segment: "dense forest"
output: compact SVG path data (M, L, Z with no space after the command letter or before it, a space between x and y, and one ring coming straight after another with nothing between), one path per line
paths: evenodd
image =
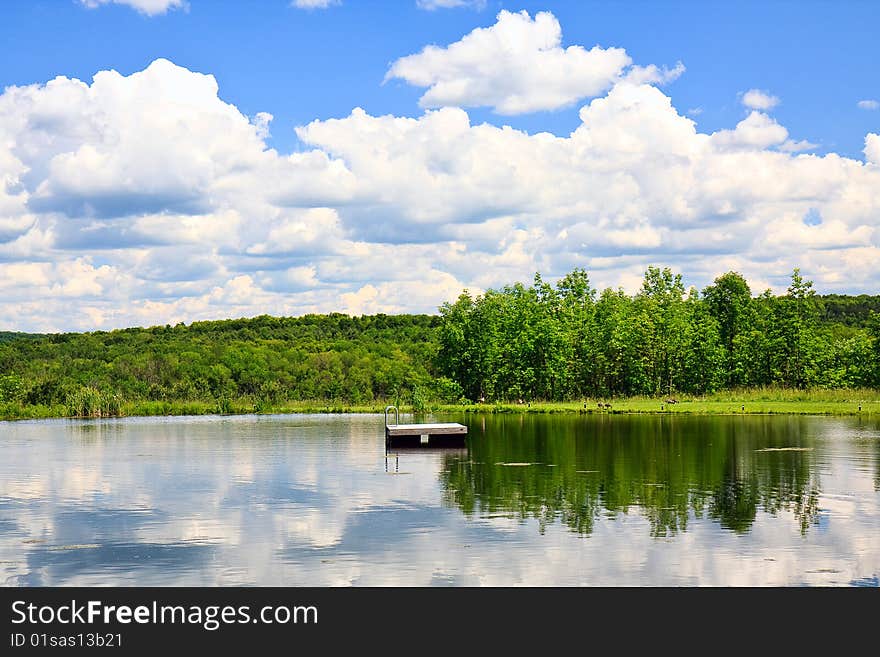
M442 305L438 370L460 385L468 399L566 399L608 396L699 394L726 388L777 386L792 388L872 387L880 385L880 326L877 297L817 296L812 285L795 268L786 295L775 296L768 290L754 298L745 278L733 271L720 276L702 291L684 289L681 274L650 266L638 293L631 297L620 290L607 289L598 295L584 270L576 269L551 286L537 274L532 285L515 284L474 297L465 292L455 302Z
M754 297L742 275L729 271L703 290L685 290L680 275L651 266L638 293L631 296L618 289L594 290L585 271L577 269L550 286L537 274L531 286L518 283L474 297L465 290L455 302L442 305L439 315L382 315L355 317L340 314L224 320L99 332L40 335L0 332L0 417L119 414L127 404L153 412L267 410L292 402L326 400L352 405L403 401L418 409L428 401L463 403L478 401L555 400L638 395L701 394L724 389L775 386L790 388L880 387L880 296L817 295L796 269L786 295L775 296L768 291Z
M381 399L397 400L403 393L410 402L414 397L448 398L450 383L435 376L431 367L436 358L437 316L419 315L349 317L341 314L280 318L265 316L253 318L77 334L69 333L0 341L0 416L29 415L18 411L31 407L47 409L63 406L67 415L116 414L123 403L139 400L172 403L199 401L209 404L200 410L223 412L243 407L258 411L287 401L308 400L340 400L355 404ZM453 399L461 393L452 385Z
M0 344L10 341L24 338L28 338L35 339L33 338L43 337L39 334L31 334L19 332L14 332L0 331Z

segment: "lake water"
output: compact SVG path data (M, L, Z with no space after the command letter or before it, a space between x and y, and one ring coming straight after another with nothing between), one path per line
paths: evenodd
M728 416L722 417L524 415L426 417L469 424L468 448L461 450L417 450L386 454L381 415L308 415L165 418L77 421L0 422L0 583L9 586L60 585L638 585L805 585L878 586L880 575L880 421L854 418Z

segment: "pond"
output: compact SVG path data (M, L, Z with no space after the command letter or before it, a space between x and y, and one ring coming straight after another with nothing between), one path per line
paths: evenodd
M8 586L80 585L153 586L276 585L371 586L596 586L878 586L880 574L880 421L875 419L786 416L530 415L419 417L423 421L459 421L470 426L466 449L385 451L382 415L215 416L0 422L0 584Z

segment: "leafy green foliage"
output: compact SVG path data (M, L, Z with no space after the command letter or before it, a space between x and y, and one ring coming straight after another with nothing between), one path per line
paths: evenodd
M158 414L190 409L194 412L265 412L299 403L321 401L333 407L387 402L409 404L419 412L436 403L555 401L623 396L705 395L723 389L880 387L880 297L818 296L796 268L787 294L775 297L769 290L754 298L741 274L728 271L700 292L684 289L681 276L666 268L649 267L639 292L634 297L610 288L597 293L584 270L576 269L551 286L537 273L530 287L517 283L475 297L465 290L455 302L442 305L439 316L417 315L351 317L339 313L292 318L262 317L76 334L35 335L0 333L0 417L119 415L125 409Z
M70 393L67 398L65 404L68 416L79 417L112 417L121 415L122 403L121 395L111 392L105 392L90 386L84 386Z
M787 294L775 297L769 290L754 298L744 278L736 271L721 275L699 295L695 289L685 292L681 276L666 268L648 267L640 291L632 298L620 290L605 289L597 298L585 271L576 269L552 288L537 275L530 289L518 283L474 298L465 292L456 303L441 306L439 370L461 385L468 399L508 400L521 399L556 401L575 398L645 395L703 394L732 387L841 388L869 387L880 382L880 320L868 313L873 297L860 298L856 304L848 304L847 297L833 296L833 308L846 309L847 323L833 323L825 299L816 295L811 284L795 268Z
M41 336L38 334L32 334L17 332L0 331L0 344L11 341L15 340L26 339L33 339Z
M263 317L79 334L59 334L35 338L10 340L0 344L0 403L14 403L20 406L62 407L71 416L102 416L119 414L122 402L206 402L212 411L225 414L244 405L259 412L288 401L313 400L335 400L351 404L416 397L421 405L428 398L457 403L461 398L461 388L449 378L438 377L432 366L436 355L438 318L424 315L350 317L340 314L287 318Z

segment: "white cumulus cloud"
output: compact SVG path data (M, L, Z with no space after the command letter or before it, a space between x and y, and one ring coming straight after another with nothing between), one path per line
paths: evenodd
M325 9L331 6L337 5L341 3L341 0L292 0L291 6L301 9Z
M788 131L769 116L759 111L752 111L746 119L738 123L734 130L722 130L713 134L713 141L722 148L750 148L765 149L772 146L779 146L786 142L788 135Z
M480 9L484 8L486 4L486 0L416 0L416 4L418 8L430 11L441 9L467 7L471 7L476 9Z
M653 64L646 66L633 66L626 75L625 79L629 82L636 84L655 84L662 85L673 81L682 75L686 69L682 62L678 62L673 68L663 67L659 67Z
M477 123L460 107L431 108L418 117L376 116L358 108L342 118L315 120L297 130L302 149L280 154L265 143L272 115L264 111L249 117L222 97L215 78L160 59L131 76L102 70L89 82L62 77L40 84L6 88L0 100L0 329L39 330L88 329L267 314L288 315L345 309L351 312L431 312L466 286L473 291L530 278L537 269L549 278L585 266L595 286L635 286L648 264L673 265L699 287L729 268L784 291L791 268L799 265L820 290L857 291L880 286L880 154L880 135L867 135L864 160L799 152L810 146L765 113L756 110L734 127L705 134L656 86L621 75L605 93L580 107L580 124L566 137Z
M501 10L493 27L476 29L448 47L427 46L419 53L400 58L391 65L385 79L399 78L413 85L429 88L419 101L423 107L459 106L463 107L488 106L503 114L515 114L560 108L584 98L598 95L609 88L632 62L623 48L603 48L597 45L588 50L581 46L561 47L562 33L558 20L550 12L538 12L533 19L524 11L517 13Z
M866 157L866 161L872 164L880 165L880 134L870 133L866 136L865 143L865 147L864 152Z
M81 4L91 9L95 9L102 5L113 4L126 5L145 15L150 16L160 15L165 13L172 9L184 9L188 7L186 0L80 0Z
M759 89L751 89L741 94L741 100L742 104L751 109L756 110L770 110L779 104L780 100L779 98Z

